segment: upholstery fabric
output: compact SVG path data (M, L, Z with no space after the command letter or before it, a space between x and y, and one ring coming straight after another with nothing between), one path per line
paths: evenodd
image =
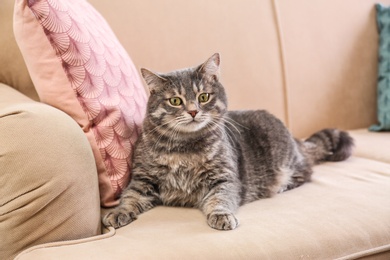
M11 259L19 252L31 246L48 242L68 240L90 237L100 234L99 194L96 169L92 151L85 136L82 131L74 121L64 113L50 106L33 101L6 85L0 83L0 181L1 185L0 194L0 259Z
M0 30L1 34L0 41L0 45L4 51L0 51L0 64L2 65L0 71L0 82L12 87L34 100L38 101L39 99L38 95L31 80L24 61L16 42L13 32L13 12L15 1L13 0L2 0L0 6Z
M378 78L377 89L378 101L377 110L378 124L370 127L370 130L375 131L381 131L385 130L390 131L390 7L385 7L380 4L376 4L377 16L377 22L379 34L379 51L378 55L379 57Z
M354 129L367 127L376 122L376 92L378 41L374 6L379 0L365 0L358 3L354 0L293 0L275 0L271 1L249 0L245 3L234 0L218 0L210 1L182 0L157 1L113 0L108 3L100 0L89 0L102 14L116 33L124 47L131 52L131 56L137 66L164 72L190 65L196 65L217 51L221 54L221 80L227 90L230 109L267 109L287 124L296 137L305 137L322 128L331 127L340 127L344 129ZM390 5L390 0L381 0L383 4ZM283 98L287 94L287 104ZM277 24L276 13L279 19Z
M145 67L153 71L167 72L172 70L200 64L214 53L219 52L221 56L221 80L227 90L230 109L269 109L285 123L285 105L283 101L283 77L281 68L278 41L272 8L272 1L250 0L244 5L242 1L232 0L216 0L210 1L200 0L176 0L162 1L112 0L108 3L100 0L90 0L91 4L103 15L117 35L121 42L130 52L135 64L140 67Z
M332 1L326 0L311 1L305 0L276 0L279 15L283 41L285 68L289 101L290 129L298 137L306 137L323 128L334 127L346 129L365 128L376 121L376 87L378 40L374 6L377 0L368 0L360 1L357 5L355 0Z
M66 257L76 259L221 259L335 259L345 257L345 259L358 259L347 256L359 252L358 256L367 255L371 256L376 255L378 259L390 259L390 233L384 231L390 228L390 164L359 157L352 157L343 163L325 163L315 167L312 181L296 189L277 195L273 198L261 200L240 207L237 214L240 224L237 229L230 231L219 231L211 229L206 223L205 216L197 209L158 207L143 214L134 222L117 230L115 236L109 238L66 246L55 245L46 247L42 246L20 255L19 259L65 259Z
M350 131L349 132L355 141L355 146L353 152L354 155L357 156L370 159L388 163L390 164L390 132L373 132L366 129L359 129Z
M114 206L121 191L128 183L130 176L130 169L132 149L139 133L139 128L143 119L146 102L146 94L137 72L130 58L117 39L104 19L90 4L83 0L61 1L57 0L49 1L36 1L18 0L15 5L14 28L16 39L23 55L35 86L42 102L52 105L64 111L76 120L88 137L93 149L99 173L102 206Z

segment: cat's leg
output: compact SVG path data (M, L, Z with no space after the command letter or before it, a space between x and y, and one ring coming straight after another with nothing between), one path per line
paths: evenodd
M293 189L298 187L309 181L310 181L310 177L312 173L312 171L310 168L306 168L299 171L294 172L294 174L292 175L289 183L284 191Z
M310 181L313 171L311 165L306 161L308 160L304 159L300 161L291 166L293 173L290 177L287 186L283 187L282 191L281 192L293 189L298 187L304 184L305 183Z
M220 230L231 230L236 228L239 223L237 219L234 215L234 212L238 209L240 203L239 188L237 184L226 182L221 182L211 189L204 199L201 208L204 214L206 215L208 224L212 228Z
M161 203L156 186L151 183L149 179L137 179L135 175L133 179L127 189L123 191L120 201L119 205L111 210L104 216L102 220L104 225L113 227L118 228L126 225L130 223L136 219L138 215L152 208Z

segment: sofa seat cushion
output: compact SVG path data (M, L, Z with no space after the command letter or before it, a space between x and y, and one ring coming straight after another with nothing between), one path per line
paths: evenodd
M372 132L365 129L357 129L349 132L354 139L355 143L354 155L361 157L380 161L390 163L390 132Z
M339 163L325 163L315 167L312 181L299 188L278 195L270 199L261 200L242 206L236 213L241 225L234 231L219 231L211 229L207 224L205 218L199 210L182 208L158 207L143 214L133 223L117 230L114 236L104 239L98 236L96 240L64 246L59 245L39 246L21 254L18 259L59 259L71 256L76 259L230 259L327 259L346 258L351 259L367 255L375 255L389 260L390 254L390 235L388 231L390 226L390 164L361 157L351 157L347 161Z

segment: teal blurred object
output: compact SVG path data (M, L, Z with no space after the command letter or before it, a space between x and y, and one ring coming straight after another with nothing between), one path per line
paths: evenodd
M374 131L390 131L390 7L386 7L380 4L376 4L377 16L376 14L379 34L379 57L377 92L378 90L378 109L377 113L378 119L378 124L370 127L369 130Z

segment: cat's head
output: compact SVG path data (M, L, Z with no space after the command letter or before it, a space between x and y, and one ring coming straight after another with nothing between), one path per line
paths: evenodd
M227 101L225 91L219 80L219 73L220 57L217 52L205 62L197 67L179 70L168 73L155 73L145 69L141 69L141 73L150 89L150 96L148 101L147 118L154 126L162 126L173 131L187 133L196 132L211 127L216 127L219 123L220 119L227 109Z

